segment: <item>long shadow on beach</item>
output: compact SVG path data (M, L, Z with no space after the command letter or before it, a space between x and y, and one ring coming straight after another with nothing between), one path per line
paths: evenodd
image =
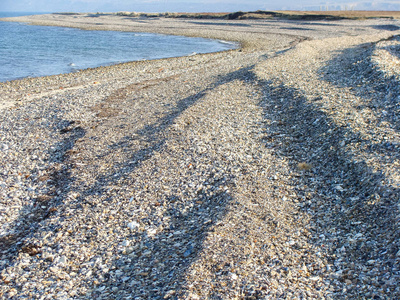
M400 129L400 120L399 116L400 112L400 87L399 80L394 76L387 76L371 62L375 49L375 45L368 44L354 48L347 49L339 53L328 63L326 67L321 70L321 78L336 86L341 87L351 88L354 93L361 96L365 100L365 104L356 109L370 108L374 113L380 122L384 121L390 122L398 132ZM337 64L345 64L347 68L336 68Z
M81 195L73 203L65 198L77 179L70 175L76 163L73 158L76 141L86 136L86 131L73 121L58 121L54 125L56 130L65 136L64 140L49 147L57 149L49 157L54 166L48 170L48 176L42 179L47 182L48 192L35 200L35 208L29 215L21 213L20 217L14 222L13 229L16 233L5 237L0 240L0 249L11 264L1 266L10 267L21 251L33 256L42 254L42 245L38 243L32 244L24 241L36 236L43 226L50 226L46 222L56 211L62 219L65 204L69 206L66 210L80 214L84 208L89 206L92 210L96 210L96 203L89 199L107 196L108 186L121 184L131 173L140 168L143 162L152 158L154 153L162 151L165 147L166 140L164 133L182 113L201 99L209 91L220 85L240 77L240 71L222 78L217 79L217 83L202 91L177 101L165 116L137 131L115 143L108 146L110 150L103 153L104 157L115 151L132 152L131 145L132 140L139 137L146 142L146 146L130 154L128 159L118 163L114 163L106 174L99 175L91 186L83 186L76 191ZM164 203L167 207L169 219L169 227L155 237L151 237L144 233L134 233L131 238L140 242L142 251L137 259L131 260L132 269L126 269L128 261L123 259L114 261L109 269L123 269L127 276L132 276L131 280L127 282L111 273L105 273L101 285L116 289L115 297L122 297L118 291L129 291L135 295L146 295L152 299L162 298L170 290L181 284L180 279L182 272L193 260L200 249L204 237L209 228L223 217L226 204L230 201L231 197L229 193L222 191L219 187L229 185L233 178L231 174L221 174L216 178L212 172L206 182L197 183L208 187L196 193L196 197L189 200L196 204L194 209L189 212L182 211L182 200L179 195L165 196ZM167 275L149 284L150 280L157 277L157 273L151 272L160 256L167 257L157 271ZM83 244L96 241L97 236L81 236ZM96 297L102 293L95 290L92 297ZM138 265L142 266L141 272L137 273ZM46 230L57 230L57 228L46 228ZM108 196L109 201L113 200Z
M233 175L229 173L220 174L216 177L211 169L222 162L212 161L210 157L210 168L209 177L203 182L196 182L196 186L201 185L206 187L199 191L194 191L197 196L182 200L179 195L163 196L157 201L167 208L166 213L169 219L169 226L155 236L151 236L144 232L133 233L130 237L141 250L134 256L126 256L113 262L111 269L123 270L125 277L117 276L113 273L105 274L101 284L107 290L114 290L113 297L120 298L127 296L126 291L131 291L131 294L144 299L162 299L170 293L171 298L176 296L170 291L179 291L185 283L183 276L187 268L195 260L207 233L215 223L223 218L227 204L231 201L232 197L229 193L218 188L231 185L234 179ZM163 152L166 148L166 142L165 131L174 124L174 121L190 107L194 105L210 91L233 80L244 79L250 68L245 68L220 78L216 78L215 83L208 88L184 99L178 100L165 116L135 132L131 135L147 141L147 146L130 154L128 159L113 165L109 173L98 177L93 185L80 193L79 203L85 203L88 196L106 194L106 187L114 182L128 180L130 174L139 169L144 162L152 158L155 153ZM127 136L109 146L110 152L120 150L126 153L131 152L131 138ZM188 211L184 208L183 202L193 204L192 209ZM102 296L102 290L93 292L94 297ZM152 224L160 221L150 219L142 221Z
M57 231L58 224L45 221L57 213L57 218L64 218L63 214L65 210L80 214L88 207L92 210L96 210L96 203L91 201L92 197L112 202L112 196L108 196L108 185L119 185L125 181L129 181L128 177L146 161L152 158L155 152L162 152L166 147L165 132L179 116L205 96L207 92L231 81L244 79L250 68L245 68L215 79L215 83L208 88L183 99L178 100L165 116L135 132L108 146L109 151L105 151L99 159L119 150L130 153L128 159L110 166L109 171L98 176L92 185L76 187L76 178L71 175L76 163L74 156L77 141L85 137L87 132L74 121L58 120L53 127L66 137L60 142L49 147L55 149L49 158L53 165L43 180L47 181L48 192L35 200L35 208L30 215L22 214L14 223L14 231L19 233L1 239L1 249L10 263L1 267L11 267L21 251L32 256L40 255L42 251L42 244L29 244L25 240L40 239L38 233L43 229ZM206 187L202 190L195 192L196 196L183 201L194 203L193 208L188 213L184 208L183 202L179 195L170 195L160 199L167 208L170 226L155 236L150 236L145 232L137 232L128 237L140 244L141 250L134 259L129 256L112 261L109 267L112 270L122 270L126 276L116 276L115 272L102 273L101 285L114 292L112 297L121 298L128 295L142 296L149 299L162 299L170 290L177 290L184 285L183 275L186 269L196 258L206 234L215 223L223 218L227 203L231 202L232 196L220 187L230 186L234 178L231 173L215 174L213 169L219 162L222 166L225 162L210 161L211 168L207 180L196 184ZM89 230L86 236L80 236L82 244L94 242L99 238ZM146 142L146 146L132 152L132 140L139 137ZM73 186L79 197L72 201L66 198ZM94 289L92 293L93 298L101 296L103 291ZM113 118L115 112L111 111L107 118ZM150 224L153 220L141 220ZM160 257L165 257L164 261L159 261ZM99 250L103 245L99 242ZM101 274L93 274L94 278ZM51 266L50 262L43 262ZM64 271L69 272L68 267Z
M52 167L47 170L47 175L41 177L40 181L46 181L48 188L47 192L37 197L33 200L33 207L22 208L19 216L11 225L13 233L7 235L0 238L0 250L5 258L12 262L18 256L19 252L26 253L33 256L41 253L41 245L37 243L31 243L24 241L27 237L35 235L40 226L40 222L45 220L57 211L58 207L63 205L63 197L59 194L66 193L65 188L73 182L70 172L71 166L69 162L70 151L74 148L76 141L86 135L85 130L73 121L65 120L56 120L53 128L65 136L63 140L49 147L57 150L50 153L49 162L53 163ZM4 264L0 266L0 271L9 266Z
M375 267L379 269L380 274L394 274L399 268L395 262L395 255L398 250L396 244L391 242L400 239L400 232L397 225L397 204L399 200L400 190L388 184L385 177L380 170L373 170L363 161L359 161L343 146L348 143L360 143L362 148L375 150L370 141L363 140L359 134L348 127L341 127L314 104L312 99L307 99L302 91L287 86L283 83L263 82L265 100L260 103L264 110L265 118L272 124L266 128L267 135L264 140L266 147L274 149L276 154L288 159L294 172L299 174L296 181L297 193L302 200L302 210L311 213L315 230L311 242L323 249L328 240L335 246L331 249L326 249L334 269L340 281L350 280L353 285L347 287L349 295L366 296L365 291L359 289L363 279L371 275L372 266L368 266L368 262L376 261ZM355 269L351 262L362 263L366 270ZM397 285L387 286L387 296L391 296ZM397 162L396 149L388 150ZM383 284L385 278L381 275L378 281ZM373 286L368 287L373 290L377 288Z

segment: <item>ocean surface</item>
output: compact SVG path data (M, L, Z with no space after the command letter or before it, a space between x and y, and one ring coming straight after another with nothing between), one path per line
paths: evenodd
M22 23L8 22L0 22L0 82L27 77L34 77L64 73L68 73L87 68L109 65L130 61L155 59L190 55L194 53L205 53L221 51L235 48L236 44L208 39L154 34L107 31L89 31L69 28L27 25ZM0 12L0 17L6 17L31 14L35 13L6 13Z

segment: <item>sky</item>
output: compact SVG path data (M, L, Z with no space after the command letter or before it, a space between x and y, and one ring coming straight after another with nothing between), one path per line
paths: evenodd
M347 0L326 1L316 0L248 0L244 1L236 0L137 0L36 0L0 0L0 11L39 12L113 12L124 11L147 12L230 12L241 11L268 10L400 10L400 0L351 1Z

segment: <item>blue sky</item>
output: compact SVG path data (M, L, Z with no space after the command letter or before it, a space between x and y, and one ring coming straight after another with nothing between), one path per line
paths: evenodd
M18 11L41 12L107 12L126 11L149 12L224 12L260 10L327 10L353 9L364 10L400 10L400 0L353 1L343 0L330 1L312 0L282 0L278 1L274 0L248 0L244 1L236 0L133 0L28 0L0 0L0 11Z

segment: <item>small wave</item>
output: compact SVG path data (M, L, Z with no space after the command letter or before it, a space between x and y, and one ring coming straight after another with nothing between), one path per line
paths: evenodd
M218 40L219 43L224 45L229 46L230 49L236 49L240 47L240 43L238 42L228 41L222 40Z
M233 46L237 46L237 43L235 42L228 41L222 40L218 40L219 43Z

